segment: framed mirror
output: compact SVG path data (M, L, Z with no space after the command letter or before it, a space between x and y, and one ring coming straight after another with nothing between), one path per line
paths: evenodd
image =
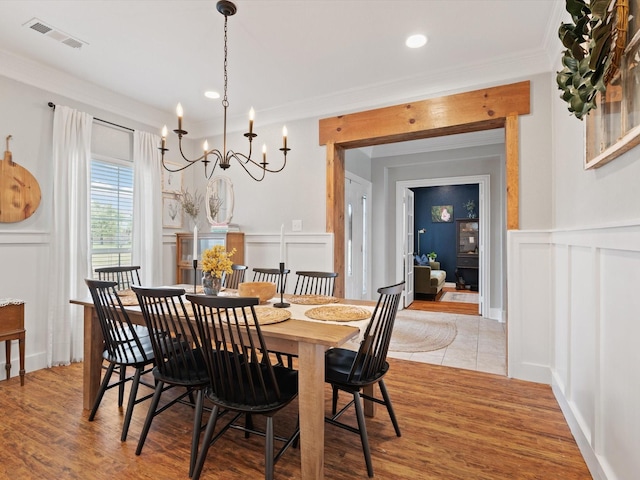
M206 210L208 220L212 226L220 225L228 225L232 219L234 206L234 198L233 185L230 178L223 176L214 176L209 181L207 187L207 192L205 200Z

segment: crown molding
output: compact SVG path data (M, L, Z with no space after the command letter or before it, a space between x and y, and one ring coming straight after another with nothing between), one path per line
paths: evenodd
M505 57L477 63L388 82L381 82L289 103L258 112L262 125L280 124L314 117L318 118L377 108L424 99L438 95L447 95L502 83L518 78L526 78L532 75L551 71L548 53L539 49L530 51L523 55ZM160 129L163 124L169 124L175 120L173 112L165 112L134 99L104 88L56 69L13 54L0 49L0 74L18 81L139 122ZM216 118L190 126L190 137L196 139L221 133L221 118ZM243 131L246 127L246 115L238 115L228 118L228 132Z

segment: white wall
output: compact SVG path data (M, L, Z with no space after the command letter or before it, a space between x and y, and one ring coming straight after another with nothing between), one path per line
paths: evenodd
M285 232L292 233L292 220L302 220L303 233L325 233L326 203L325 197L326 183L326 161L325 148L318 145L318 118L311 118L286 124L289 133L288 146L292 150L288 153L286 167L282 172L275 174L267 174L263 181L259 182L252 180L235 160L231 160L231 166L224 174L232 179L235 196L234 213L232 223L238 224L244 233L280 233L281 224L285 224ZM259 135L255 140L254 150L258 152L258 161L261 161L261 151L263 142L267 145L267 158L270 168L279 168L282 164L282 153L278 150L282 145L282 125L263 126L256 123L253 131ZM239 152L248 153L246 139L239 133L229 133L228 138L228 147ZM200 192L206 191L206 180L197 165L193 182ZM221 139L217 137L209 140L209 146L222 144Z
M584 123L569 114L563 101L553 101L552 125L553 129L554 227L551 272L554 282L553 337L552 378L555 392L574 428L574 433L583 446L588 461L602 478L619 479L636 478L640 469L640 414L637 407L640 403L640 384L637 380L637 369L640 364L640 350L637 345L640 331L637 315L640 302L636 287L640 278L640 205L637 192L637 182L640 177L640 150L636 148L596 170L583 170L585 137Z

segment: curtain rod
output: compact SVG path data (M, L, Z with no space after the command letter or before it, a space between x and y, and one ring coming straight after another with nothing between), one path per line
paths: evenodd
M107 124L111 125L128 130L132 132L134 131L134 129L127 127L108 121L95 117L94 116L94 120ZM53 109L55 110L56 106L53 102L48 102L48 106Z

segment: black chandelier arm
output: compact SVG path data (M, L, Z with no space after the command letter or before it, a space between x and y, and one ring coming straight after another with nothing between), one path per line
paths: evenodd
M243 167L248 164L252 164L259 168L264 172L275 173L282 171L286 165L286 153L285 155L283 165L279 169L275 170L267 168L268 162L257 162L244 154L235 152L230 150L227 155L227 159L235 158ZM246 166L244 170L247 170Z
M235 159L238 163L253 180L258 181L262 181L265 176L265 172L269 171L263 168L262 164L254 161L243 154L234 152L230 150L227 153L227 161L230 161L231 158ZM258 167L262 174L260 177L257 176L246 166L251 164Z
M165 164L164 153L163 151L162 154L161 162L164 169L170 172L179 172L189 167L195 163L196 163L196 161L192 161L186 160L190 163L188 163L182 167L178 168L172 168L168 167L166 163ZM167 150L169 149L164 149Z

